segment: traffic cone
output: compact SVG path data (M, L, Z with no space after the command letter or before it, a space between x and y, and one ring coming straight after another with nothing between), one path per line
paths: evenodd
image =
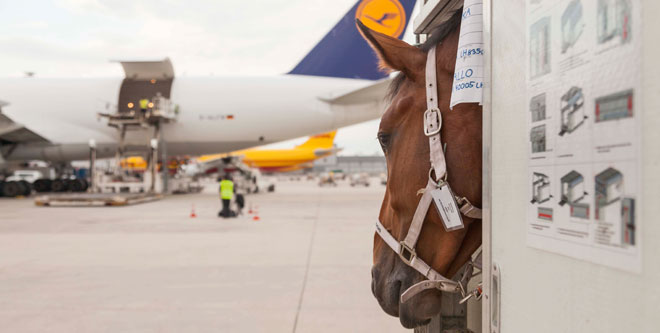
M260 219L258 215L258 207L255 205L253 220L254 221L259 221Z
M249 206L248 214L253 214L252 203L250 203Z
M197 216L195 212L194 204L192 204L191 212L190 214L190 218L196 218Z

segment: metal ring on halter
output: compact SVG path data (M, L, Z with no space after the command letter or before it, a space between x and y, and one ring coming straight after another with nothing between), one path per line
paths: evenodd
M444 175L440 180L436 181L432 176L434 169L432 165L429 171L429 178L430 182L436 184L437 187L441 187L445 185L447 182L447 173L446 171Z

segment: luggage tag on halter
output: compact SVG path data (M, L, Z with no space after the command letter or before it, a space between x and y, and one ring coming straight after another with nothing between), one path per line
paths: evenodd
M431 191L431 195L436 208L443 222L446 231L451 231L464 228L464 225L460 211L454 195L448 183L443 183L441 186L436 188Z

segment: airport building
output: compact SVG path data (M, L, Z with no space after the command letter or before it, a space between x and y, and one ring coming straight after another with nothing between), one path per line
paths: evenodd
M371 175L378 175L386 172L387 168L386 161L384 156L331 156L316 160L314 164L313 171L319 173L334 171L342 171L346 173L367 173Z

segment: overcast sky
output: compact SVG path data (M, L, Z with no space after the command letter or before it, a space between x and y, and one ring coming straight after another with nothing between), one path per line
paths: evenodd
M150 59L171 57L177 76L240 76L279 75L288 71L315 45L354 4L358 0L270 0L248 1L199 0L189 1L159 0L66 0L32 1L0 0L0 76L23 76L26 71L35 72L37 77L95 77L124 76L119 64L109 63L110 59ZM340 129L335 142L345 149L343 154L379 155L380 149L375 139L378 120ZM288 147L305 139L299 139L277 144L276 147ZM405 40L413 41L412 32L408 29Z

